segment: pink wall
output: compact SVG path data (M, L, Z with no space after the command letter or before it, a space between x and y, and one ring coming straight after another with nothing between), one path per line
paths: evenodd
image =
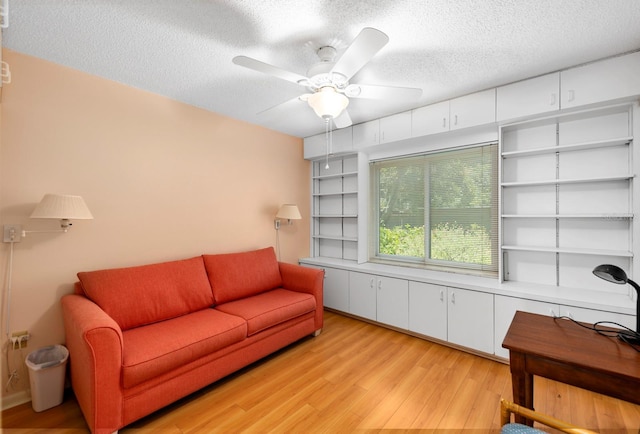
M91 221L76 221L68 234L31 234L15 247L10 331L27 329L34 335L25 354L40 346L63 342L64 337L59 301L61 295L71 292L77 271L142 264L210 253L242 251L277 244L272 220L281 203L297 203L304 219L279 230L282 261L293 262L309 253L309 163L303 159L302 140L196 108L156 95L4 49L3 58L10 64L13 82L3 88L1 108L0 191L0 219L2 224L22 224L26 230L58 228L58 221L28 219L29 214L45 193L77 194L83 196L95 219ZM9 245L2 243L2 273L4 283ZM6 358L2 356L2 378L6 378ZM24 390L25 382L21 382L10 394ZM3 307L2 334L6 333Z

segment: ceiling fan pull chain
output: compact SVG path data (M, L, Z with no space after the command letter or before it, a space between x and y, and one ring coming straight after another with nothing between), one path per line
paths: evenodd
M325 128L326 150L326 160L325 169L329 169L329 151L331 139L331 133L329 125L330 120L327 116L327 118L325 118Z

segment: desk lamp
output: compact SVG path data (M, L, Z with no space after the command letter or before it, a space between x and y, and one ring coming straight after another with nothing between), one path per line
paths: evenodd
M640 332L640 286L626 276L625 271L615 265L603 264L594 268L593 273L596 276L610 282L618 284L630 284L636 291L636 334L633 334L628 331L622 331L617 335L624 341L636 345L640 345L640 336L637 336Z

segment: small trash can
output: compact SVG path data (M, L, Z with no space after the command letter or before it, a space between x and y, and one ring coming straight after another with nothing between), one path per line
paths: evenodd
M53 345L38 349L28 354L25 362L29 370L29 376L32 400L32 406L35 412L40 412L61 404L63 400L66 366L69 354L67 348L62 345Z

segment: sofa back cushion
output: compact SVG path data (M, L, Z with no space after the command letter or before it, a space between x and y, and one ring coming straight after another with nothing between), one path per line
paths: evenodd
M197 257L189 259L134 267L103 270L77 273L86 296L102 308L124 330L176 317L212 306L214 302L202 257Z
M220 304L258 294L272 289L281 287L282 281L278 264L273 247L261 249L247 252L211 255L203 255L205 265L216 304Z

